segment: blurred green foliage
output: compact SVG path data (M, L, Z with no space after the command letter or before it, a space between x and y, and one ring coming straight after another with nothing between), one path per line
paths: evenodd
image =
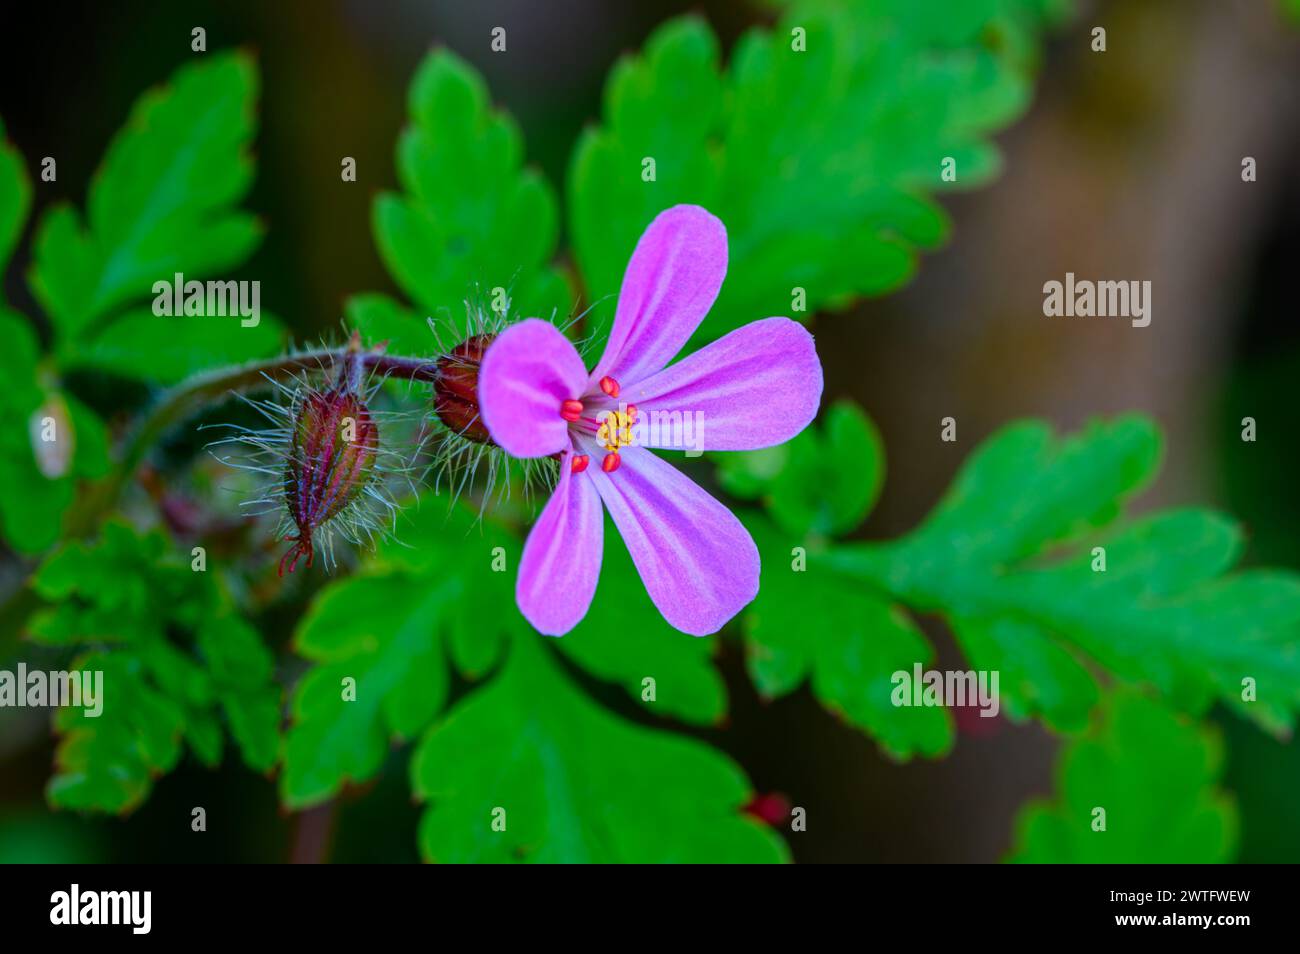
M826 540L814 518L792 519L788 514L811 513L801 498L820 484L787 478L807 466L793 455L773 470L769 451L743 455L723 465L728 487L764 497L777 526L754 518L750 524L765 556L762 590L747 615L751 672L759 686L773 695L790 691L810 673L819 698L870 732L893 755L939 754L951 739L932 711L890 705L890 673L932 657L917 629L891 603L944 616L974 669L1001 672L1001 701L1012 718L1039 717L1058 731L1081 731L1099 698L1099 675L1156 686L1184 711L1201 713L1215 698L1280 735L1289 732L1300 697L1300 576L1270 569L1230 572L1241 555L1241 531L1232 521L1205 509L1158 512L1134 521L1121 520L1125 500L1155 477L1160 455L1158 431L1147 419L1126 417L1095 424L1076 436L1061 441L1040 421L1012 424L977 448L933 513L914 532L890 543L845 543ZM874 446L868 430L860 428L858 441L821 440L821 467L844 472L863 466L862 448ZM878 456L862 470L873 485L884 466ZM806 550L806 571L792 555L793 546Z
M188 280L221 273L244 261L261 241L262 227L254 215L237 207L252 183L254 168L249 148L256 125L257 70L246 54L228 54L178 71L170 86L145 92L110 147L89 187L85 223L74 207L62 202L49 208L36 228L30 285L54 327L53 354L65 365L101 364L120 373L169 382L209 366L272 351L281 343L273 324L245 329L233 321L172 322L167 335L159 335L149 310L123 310L143 298L156 282L182 272Z
M274 661L256 631L239 617L231 599L212 574L197 572L160 530L142 536L127 524L111 521L97 544L68 543L51 553L31 582L36 594L52 605L35 613L27 626L31 640L77 650L72 669L103 673L103 712L93 715L78 707L59 708L54 725L62 734L48 795L54 806L127 812L146 798L156 777L175 768L185 744L198 760L209 767L221 762L224 732L229 732L249 768L267 773L278 760L282 693L273 678Z
M1059 794L1051 801L1033 801L1023 808L1017 820L1017 844L1009 860L1024 863L1219 863L1231 860L1237 836L1237 815L1231 799L1215 786L1222 772L1223 752L1219 735L1134 692L1112 694L1100 711L1100 724L1065 747L1057 767Z
M974 452L933 514L914 533L889 544L854 544L830 550L822 560L833 571L882 588L920 610L943 612L976 669L1001 669L1005 702L1013 716L1039 715L1056 728L1078 730L1095 700L1096 688L1085 659L1122 679L1153 684L1184 710L1202 713L1215 698L1276 733L1289 732L1300 698L1300 577L1290 572L1254 569L1231 572L1241 556L1242 538L1238 525L1213 511L1193 508L1151 514L1131 523L1119 520L1125 500L1155 477L1159 460L1159 435L1153 423L1134 416L1094 424L1076 437L1058 441L1045 423L1029 422L1008 426ZM1247 679L1255 692L1244 700Z
M796 287L805 290L807 313L845 306L858 296L890 292L915 274L918 253L936 248L948 236L949 220L929 194L984 184L998 170L998 153L987 137L1016 118L1029 103L1038 38L1062 4L999 0L944 4L911 2L793 3L773 29L753 30L740 40L724 70L717 41L705 22L688 16L656 30L641 53L617 64L606 86L603 124L582 135L571 163L568 198L574 248L591 303L616 294L625 264L642 230L661 209L682 202L701 204L721 217L729 231L730 263L727 283L696 338L710 340L759 317L790 314ZM643 181L643 162L654 159L654 183ZM945 158L954 161L955 180L942 175Z
M7 346L0 350L0 368L7 383L0 405L7 418L28 426L5 428L0 466L0 534L13 549L26 554L38 554L58 542L62 519L73 503L78 481L102 477L107 469L106 436L102 421L64 387L63 373L85 368L167 385L205 368L273 353L282 346L277 320L264 314L256 327L242 327L236 318L206 317L191 320L156 317L142 301L151 296L154 283L183 273L187 282L223 272L245 260L257 246L263 230L255 216L237 207L253 180L253 163L249 148L256 126L257 67L246 53L227 53L179 70L170 85L145 92L111 145L88 189L86 221L70 203L60 201L47 209L35 227L29 286L46 313L48 333L40 335L34 322L0 302L0 329ZM31 185L20 157L8 144L0 145L0 271L4 268L30 209ZM39 426L47 417L55 421L56 442L72 459L41 464Z
M481 77L451 51L440 50L427 57L412 81L408 105L411 122L397 144L397 172L405 194L382 193L373 204L373 227L376 244L389 273L414 302L413 310L381 294L354 295L346 305L348 319L372 340L388 340L395 351L426 355L437 347L424 319L445 327L449 346L460 339L466 296L489 300L499 287L511 302L503 311L546 317L569 314L573 296L564 277L550 262L555 254L559 230L557 203L552 187L535 171L523 169L523 143L513 119L491 108L488 90Z

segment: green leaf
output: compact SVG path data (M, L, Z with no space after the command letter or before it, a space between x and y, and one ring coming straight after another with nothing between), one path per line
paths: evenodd
M154 777L171 771L179 760L185 723L183 706L159 691L145 676L140 660L120 653L89 653L75 665L75 671L102 672L103 712L95 718L82 708L64 707L56 711L54 722L62 736L55 754L55 773L47 787L47 796L53 806L82 811L92 810L121 813L132 811L148 796Z
M924 523L904 542L916 555L950 563L939 551L944 544L957 548L963 562L1003 565L1035 555L1050 543L1076 541L1118 517L1124 499L1149 484L1158 469L1161 447L1160 435L1153 422L1138 416L1123 416L1108 422L1095 422L1079 435L1065 440L1056 439L1047 423L1032 421L1010 424L984 442L964 464L948 493Z
M1003 671L1002 698L1012 716L1039 715L1056 728L1079 730L1097 696L1091 669L1098 666L1127 681L1154 685L1178 707L1200 713L1215 697L1273 731L1287 731L1300 704L1300 577L1283 571L1251 570L1231 572L1242 550L1239 528L1223 517L1202 509L1164 511L1124 525L1118 521L1127 498L1150 481L1158 468L1160 442L1154 425L1138 416L1093 424L1077 436L1060 440L1038 421L1012 425L989 439L965 464L945 498L917 530L894 543L837 545L816 558L828 569L886 592L914 609L944 614L975 668Z
M523 168L523 141L512 119L491 108L487 86L470 66L446 49L428 54L412 81L408 101L410 123L397 144L397 171L403 194L383 193L376 200L372 217L376 243L389 273L415 304L417 315L463 326L466 299L490 309L495 289L503 289L509 298L509 312L550 318L555 311L567 315L573 300L563 276L547 264L555 253L558 230L557 204L551 188L538 173ZM364 303L349 305L349 315L369 338L389 338L395 350L428 351L432 346L422 319L401 331L385 320L382 330L368 324L377 313Z
M359 576L333 583L322 591L298 628L294 648L315 664L295 689L292 705L294 721L287 738L281 791L284 804L299 808L329 798L348 782L366 781L380 768L391 739L410 739L423 730L445 705L449 690L448 654L462 675L475 679L494 666L504 648L504 638L517 619L514 610L496 612L513 603L511 577L491 570L494 547L502 546L517 554L520 544L493 522L478 523L466 506L452 506L430 496L408 511L410 519L397 539L381 543ZM350 701L344 698L344 679L355 680L355 693Z
M30 287L51 317L56 357L62 365L100 365L120 373L169 383L216 360L235 361L268 354L280 346L272 318L253 328L240 328L238 319L180 317L162 318L136 310L119 324L110 323L120 305L150 296L154 283L186 272L191 279L238 264L252 251L262 231L252 216L233 208L251 185L252 163L247 148L253 132L256 73L250 58L242 54L219 54L178 71L171 86L147 92L136 105L124 130L115 138L88 192L88 227L69 204L51 206L36 229ZM107 468L107 440L102 421L61 389L53 359L42 359L29 323L16 313L0 309L0 369L7 384L0 410L14 425L0 439L0 530L15 551L39 554L58 541L64 513L75 500L77 479L101 476ZM16 153L0 145L0 272L23 225L31 191ZM38 437L45 417L54 417L58 435L53 443Z
M353 578L327 587L304 619L295 638L296 651L317 664L296 687L292 708L294 722L286 741L286 763L280 786L284 803L297 809L334 796L347 781L365 781L380 768L391 738L408 739L432 719L445 703L448 690L448 675L437 628L438 616L459 593L454 580L439 583L401 575Z
M36 371L41 355L35 331L30 320L20 313L0 303L0 332L5 343L4 349L0 349L0 366L4 371L9 384L0 399L9 402L9 407L16 408L34 406L40 401L41 392L36 381Z
M149 90L137 101L123 130L114 139L88 191L86 224L72 207L60 203L45 213L38 228L30 282L34 294L52 318L62 356L72 356L86 334L124 305L152 296L154 282L169 281L179 272L189 281L225 271L245 261L261 239L262 227L254 216L236 208L252 184L253 162L249 147L255 128L256 68L250 56L242 53L218 53L178 70L169 86ZM168 322L185 323L194 319L171 318ZM165 344L168 336L160 332L156 339Z
M1057 794L1049 801L1032 801L1020 811L1016 825L1016 844L1009 861L1028 863L1220 863L1232 861L1237 840L1237 814L1231 799L1217 787L1222 771L1222 746L1218 735L1175 714L1154 701L1134 693L1117 693L1105 704L1102 721L1087 736L1068 743L1057 768Z
M87 342L69 362L70 366L89 365L127 377L150 380L163 385L174 384L196 373L218 365L233 364L273 355L281 350L283 343L282 323L276 317L261 312L257 324L245 327L240 317L215 315L193 316L158 316L146 308L125 313Z
M497 856L502 841L477 842L490 823L490 805L481 826L457 830L462 811L476 811L477 786L495 783L526 795L527 852L531 857L576 860L592 857L734 860L778 860L785 851L774 837L735 811L748 801L746 787L735 766L698 743L630 726L583 697L554 657L557 652L595 678L615 682L654 712L696 722L716 721L725 710L725 688L710 664L711 642L688 638L662 624L623 550L610 550L589 619L561 640L544 639L527 627L514 605L514 577L522 542L493 519L479 519L464 504L451 507L431 497L412 510L398 541L381 543L358 577L326 587L305 619L295 644L314 664L295 691L281 798L292 808L326 799L348 781L368 780L381 768L392 738L403 740L426 728L415 783L417 793L436 799L420 836L427 856L441 860ZM492 680L440 717L450 682L445 654L463 676ZM585 810L610 792L615 819ZM356 701L343 701L342 679L356 678ZM655 679L654 700L643 697L644 678ZM515 842L508 840L499 857L514 857ZM464 745L474 751L447 756L449 749ZM663 835L670 820L682 835ZM493 725L473 726L479 714ZM546 812L545 831L534 814Z
M1099 690L1093 675L1078 654L1055 640L1047 630L1033 623L1012 617L985 619L953 618L949 620L959 645L973 670L999 671L999 691L1001 704L1010 718L1022 721L1039 713L1050 726L1066 731L1076 731L1086 725L1089 715L1099 698Z
M49 207L35 231L30 287L51 318L55 354L43 359L27 319L0 308L0 370L7 384L0 409L15 425L0 438L0 530L15 551L39 554L58 541L64 513L75 499L77 479L103 475L107 466L107 439L102 422L62 390L56 365L98 367L167 384L217 361L236 362L273 353L281 344L276 321L268 316L254 327L242 328L239 317L159 316L138 308L120 316L120 307L153 295L154 284L183 272L190 281L238 264L252 252L262 232L253 216L234 208L251 185L253 164L248 149L254 127L255 67L245 54L218 54L177 71L171 86L149 91L138 101L125 128L115 138L88 192L88 226L66 202ZM16 154L0 145L0 272L21 229L31 192ZM57 442L37 442L40 421L50 415L60 424ZM69 441L74 448L71 463L57 443Z
M246 765L255 771L268 772L280 759L281 691L274 681L274 661L259 636L244 620L232 614L223 614L206 621L196 633L196 645L210 673L214 695L224 713L229 731L239 748Z
M857 296L893 291L915 272L919 253L936 248L948 234L947 218L928 193L980 185L997 172L999 156L987 138L1016 118L1028 103L1036 38L1046 19L1039 5L1011 0L974 0L959 7L931 0L845 3L797 3L773 30L754 30L738 42L725 75L719 68L717 42L704 22L693 16L672 21L653 34L641 56L620 62L607 84L602 126L587 132L577 146L570 168L569 205L576 255L592 302L615 295L636 240L655 214L678 202L700 203L722 218L729 231L730 264L720 298L696 337L709 340L758 317L791 314L800 288L808 311L844 306ZM956 182L941 179L945 157L956 162ZM655 180L643 179L644 160L655 160Z
M758 690L768 698L789 694L810 678L813 692L824 706L875 738L885 752L898 759L918 754L934 758L947 753L953 742L953 722L945 708L893 705L894 673L912 673L914 664L929 664L936 654L903 609L865 587L842 580L812 561L804 568L802 555L794 551L801 539L779 531L760 518L751 515L745 522L759 546L763 570L759 594L744 615L748 670Z
M139 535L125 523L110 520L104 527L101 540L90 546L77 542L68 543L48 556L31 580L36 594L53 605L34 614L29 622L29 635L41 642L65 645L88 639L128 642L139 637L160 635L168 615L184 613L193 619L208 606L208 593L194 589L176 567L164 563L165 539L161 534ZM167 614L157 613L157 606L166 606Z
M479 678L496 665L503 653L508 635L526 626L514 608L514 579L508 568L517 564L522 545L517 537L496 520L482 519L466 502L451 503L432 495L425 495L408 515L409 522L394 539L380 543L372 563L390 573L406 573L425 581L424 586L454 579L460 595L440 614L439 625L447 637L448 649L458 672L470 678Z
M826 535L850 531L867 515L879 495L884 473L884 454L877 428L852 402L838 402L830 407L822 430L808 429L786 444L763 451L722 455L719 474L722 485L737 496L762 500L775 524L753 513L743 517L761 552L762 576L759 594L743 615L749 675L760 692L769 698L788 694L807 681L820 702L839 717L869 733L892 758L946 754L953 742L953 721L944 708L894 706L895 673L929 663L936 654L902 607L883 594L830 571L818 558L827 548Z
M35 594L52 604L32 615L27 634L36 641L63 646L96 647L79 661L80 668L103 672L102 713L93 716L79 708L59 709L54 725L63 735L56 753L56 771L47 791L53 805L80 810L130 812L148 796L154 779L174 769L186 746L205 766L219 763L223 747L222 716L250 769L269 771L279 758L280 691L273 681L273 662L256 632L232 612L214 577L192 571L185 556L160 532L142 535L124 523L109 521L95 544L69 543L48 556L32 579Z
M578 141L571 165L568 191L572 242L591 304L618 295L624 269L642 231L661 210L681 202L701 203L718 213L715 200L720 188L720 155L712 141L722 117L724 92L717 41L707 24L694 16L668 22L651 36L641 57L622 59L610 73L604 96L604 127L588 127ZM655 161L655 182L642 180L647 158ZM594 315L612 316L612 301L596 309ZM735 275L736 252L733 246L730 274Z
M781 861L789 855L777 835L738 811L751 797L744 775L730 761L698 742L625 724L589 701L561 674L533 634L519 638L503 671L487 686L453 708L423 739L411 766L416 795L431 802L420 825L420 852L430 861L640 862Z
M695 724L718 723L726 714L727 702L725 686L711 659L717 647L716 641L688 636L670 627L654 606L611 521L605 531L606 546L597 590L587 617L571 632L554 642L556 647L590 675L619 685L653 712Z
M30 208L32 192L21 154L6 141L4 124L0 120L0 278L2 278L10 256L20 236Z
M687 636L669 627L651 601L630 557L611 524L606 533L607 542L597 591L587 617L577 628L550 644L594 678L617 684L652 712L698 724L719 722L726 712L726 689L712 662L716 642ZM460 672L475 679L483 674L502 657L505 635L531 632L515 606L515 576L523 543L493 520L477 520L466 506L455 506L448 515L445 503L431 497L425 501L397 542L381 546L375 562L390 569L415 572L432 581L456 576L463 595L443 615L452 656ZM655 679L654 700L647 699L643 679ZM484 613L491 607L497 626L484 626Z
M745 499L761 498L774 520L790 534L836 535L856 528L875 505L884 479L884 450L878 430L860 409L849 401L839 401L829 407L821 433L809 427L787 443L765 450L720 455L719 479L726 490Z
M281 693L278 686L254 692L230 692L221 694L220 699L228 730L239 748L244 762L250 769L265 773L270 773L281 758L282 740L280 733L282 717Z
M385 295L377 293L367 293L350 296L345 303L345 315L349 326L358 329L369 342L387 341L391 349L399 353L426 354L431 351L435 343L434 333L418 318L412 310Z

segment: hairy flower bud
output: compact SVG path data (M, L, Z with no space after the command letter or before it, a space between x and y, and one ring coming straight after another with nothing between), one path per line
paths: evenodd
M434 410L440 421L454 433L478 444L493 444L479 411L477 390L479 370L484 352L495 336L491 334L479 334L465 340L437 362L437 375L434 390Z
M290 451L284 474L284 496L298 535L285 538L295 543L279 561L282 576L288 559L288 572L293 573L300 557L306 554L308 567L314 560L313 536L318 529L349 508L362 495L373 476L379 445L378 427L362 398L344 383L326 391L308 390L301 398L294 413Z

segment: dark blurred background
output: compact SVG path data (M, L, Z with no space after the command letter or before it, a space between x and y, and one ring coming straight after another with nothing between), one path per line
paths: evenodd
M1266 0L1117 0L1085 4L1044 50L1042 80L1029 115L1002 137L1006 172L987 189L944 200L955 221L954 238L903 292L815 322L830 398L851 396L865 407L883 431L890 466L884 495L864 534L888 538L909 529L928 511L975 443L1012 418L1037 415L1072 429L1094 415L1139 409L1157 418L1167 434L1166 469L1138 507L1209 502L1229 510L1249 527L1248 561L1300 567L1300 329L1293 285L1300 244L1300 30ZM346 295L367 290L393 291L370 239L370 204L375 192L395 186L392 157L411 74L430 46L444 44L472 62L523 128L529 157L561 189L575 135L599 114L602 81L619 54L636 49L656 23L688 9L704 13L728 47L743 30L772 16L765 4L501 0L474 2L275 2L8 5L0 45L0 117L32 168L44 155L58 157L59 182L36 190L36 213L54 199L84 200L85 184L135 98L190 58L190 29L205 26L210 50L239 45L256 50L263 77L257 185L247 204L268 219L267 240L240 276L261 279L263 303L306 339L337 327ZM741 761L759 791L781 791L808 810L809 830L790 839L797 861L992 861L1009 849L1013 813L1026 798L1049 793L1055 741L1037 726L965 726L953 755L940 763L890 764L862 734L836 722L806 692L763 706L745 679L738 646L721 654L733 701L730 724L703 736ZM404 752L395 752L379 783L346 796L341 806L293 818L279 812L272 785L233 764L214 774L188 764L159 782L148 802L126 821L51 815L42 801L53 749L48 712L0 713L0 860L417 860ZM1228 742L1227 785L1242 810L1241 861L1300 860L1300 750L1217 713ZM1042 284L1065 274L1153 281L1154 319L1146 330L1120 322L1049 323L1042 319ZM171 831L197 803L207 806L211 836L176 859ZM24 244L5 281L9 301L34 314L23 278L28 260ZM943 667L959 659L941 625L933 624ZM339 183L339 156L357 158L358 184ZM1094 24L1109 31L1104 62L1087 44ZM957 417L958 443L936 441L939 420ZM509 53L489 52L490 29L507 27ZM1240 442L1240 418L1258 419L1258 442ZM1242 157L1257 159L1258 182L1241 182Z

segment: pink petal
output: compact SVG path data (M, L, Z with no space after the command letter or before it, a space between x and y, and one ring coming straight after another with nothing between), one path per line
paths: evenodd
M639 422L638 441L646 446L701 450L749 450L780 444L802 431L817 414L823 385L822 368L810 333L799 324L785 317L771 317L743 326L655 375L622 391L620 401L637 405Z
M619 297L614 324L604 352L591 377L592 386L607 374L626 386L663 368L680 350L699 325L714 302L725 276L727 264L727 244L725 228L720 220L699 206L679 205L661 212L643 233L627 267Z
M560 636L572 629L587 613L596 589L603 553L603 513L599 496L587 473L571 474L570 453L566 452L562 458L559 484L527 538L521 560L516 589L517 602L522 613L535 628L545 635Z
M525 458L548 456L569 447L568 424L559 414L563 400L580 397L587 378L586 369L576 349L554 325L538 319L528 319L505 330L488 347L480 369L478 396L483 421L494 441L514 457Z
M700 636L716 632L757 595L761 561L754 542L739 520L725 507L678 470L642 447L626 447L620 452L622 465L611 475L599 469L602 451L590 440L590 477L620 532L652 601L671 625L688 634Z

